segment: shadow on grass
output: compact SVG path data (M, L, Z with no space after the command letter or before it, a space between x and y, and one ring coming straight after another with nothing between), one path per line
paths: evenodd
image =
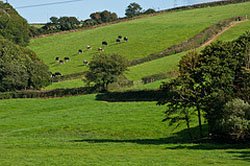
M199 138L199 130L198 126L190 129L190 131L192 134L192 140L189 135L189 131L186 129L176 133L172 136L166 138L146 139L90 139L72 140L69 142L84 142L96 144L105 143L130 143L146 145L160 145L175 144L179 144L176 146L167 147L167 149L173 149L171 150L180 149L184 149L205 150L226 149L246 149L250 148L250 144L232 144L220 143L216 143L206 137L202 138ZM203 129L207 128L207 125L203 125Z
M158 101L163 98L164 95L166 95L164 91L158 90L138 90L136 91L116 92L109 92L96 95L96 100L100 101L117 102L128 102L149 101Z
M227 153L233 154L234 158L238 159L239 160L243 160L249 162L250 162L250 150L249 149L245 151L230 151Z

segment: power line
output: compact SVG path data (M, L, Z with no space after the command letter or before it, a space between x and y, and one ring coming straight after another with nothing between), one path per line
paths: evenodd
M15 8L18 9L31 8L36 7L46 6L55 5L62 4L75 2L82 1L84 0L69 0L68 1L54 2L50 3L38 4L34 5L20 6Z

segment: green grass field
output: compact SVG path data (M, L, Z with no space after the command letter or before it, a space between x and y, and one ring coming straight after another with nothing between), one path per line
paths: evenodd
M85 84L82 79L75 79L71 80L68 80L60 82L55 82L48 86L43 89L44 90L60 89L61 88L73 88L84 87L85 85Z
M227 41L233 40L236 39L245 32L248 31L250 31L250 22L249 20L245 22L239 24L234 27L231 28L221 35L218 39L218 40Z
M82 71L87 69L82 64L83 59L90 60L93 55L97 53L97 48L101 46L101 41L106 40L110 45L105 48L105 53L115 53L125 55L129 60L145 56L149 54L161 51L170 46L184 41L193 36L207 27L224 19L235 16L242 15L250 15L250 3L241 3L243 4L238 4L190 10L165 13L152 17L148 17L97 28L95 29L57 35L32 40L30 46L46 64L48 64L53 72L58 71L63 74L67 74ZM67 56L72 58L69 63L62 65L55 63L54 60L58 56L62 58ZM118 35L129 36L129 43L115 44L115 40ZM84 49L87 45L91 45L94 50L87 51L81 55L76 55L79 48Z
M169 128L166 123L161 122L164 116L165 106L157 106L155 102L125 102L110 103L103 101L95 101L95 95L82 96L51 99L32 99L0 100L0 117L0 161L1 165L89 165L193 165L229 165L233 166L238 165L249 165L249 158L250 151L248 146L230 145L202 144L189 143L185 131L182 131L183 127L174 130L174 126Z
M11 165L96 165L162 165L166 166L201 165L230 166L248 166L250 162L250 145L203 143L198 144L190 140L183 124L176 128L162 121L166 107L156 105L156 102L109 102L96 100L96 94L88 95L48 99L22 99L0 100L0 166ZM242 3L217 7L165 13L152 17L148 17L89 30L50 36L32 40L30 46L46 64L50 66L52 72L58 71L64 74L79 72L88 69L81 64L83 59L90 60L93 55L97 53L96 49L102 40L107 40L111 45L119 34L129 36L129 43L115 44L105 48L105 53L116 53L124 55L130 60L158 52L172 45L185 40L212 24L229 17L250 14L250 3ZM130 67L126 74L127 77L136 82L134 86L121 90L142 89L158 89L164 80L169 82L170 78L143 85L140 81L142 77L163 72L177 70L179 60L186 52L173 55ZM249 21L236 26L222 34L219 40L231 40L236 38L245 31L249 29ZM45 90L60 88L71 88L85 86L81 79L76 79L55 83L45 88ZM71 57L71 61L63 65L58 64L53 61L56 56L63 57L67 56ZM78 48L84 49L89 44L94 48L80 55L76 55ZM191 123L193 135L198 135L196 116Z

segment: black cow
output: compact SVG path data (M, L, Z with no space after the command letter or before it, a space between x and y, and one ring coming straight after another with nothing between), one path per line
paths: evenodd
M56 72L55 71L54 76L60 76L63 75L59 72Z
M60 61L58 60L61 58L57 57L55 59L56 61Z
M70 58L68 57L64 57L64 61L66 62L70 61Z
M128 42L128 37L124 37L124 41Z
M83 52L80 48L78 51L78 54L82 54Z
M91 46L89 45L87 45L87 50L90 50L91 48Z
M51 74L51 78L55 78L57 76L55 74Z
M104 51L104 49L102 48L98 48L98 51Z
M118 39L122 39L122 36L120 35L119 34Z
M83 64L86 65L88 65L88 61L87 60L83 60Z
M107 46L109 44L105 41L103 41L102 44L103 46Z
M62 60L59 61L60 64L64 64L64 61Z
M116 43L120 43L122 41L120 39L116 39Z

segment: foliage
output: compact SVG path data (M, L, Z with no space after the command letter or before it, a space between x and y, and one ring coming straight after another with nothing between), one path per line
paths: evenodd
M229 139L237 141L238 140L243 140L250 139L250 107L249 103L246 102L240 99L233 99L233 100L226 103L223 110L223 116L220 120L217 127L221 129L218 129L223 133L224 137L224 139Z
M29 42L29 26L26 20L19 15L16 11L11 5L7 3L2 3L4 2L0 1L0 36L2 36L7 39L17 44L22 46L26 46Z
M250 43L250 33L248 32L241 36L236 40L232 42L218 42L214 43L202 50L200 54L195 53L195 52L187 54L180 62L180 76L162 87L170 95L160 104L168 104L168 108L187 108L195 108L198 112L199 122L199 126L201 126L201 122L200 118L202 109L205 113L205 117L208 123L210 132L215 136L224 138L225 134L222 130L222 127L218 128L219 124L223 118L228 116L224 109L224 105L229 101L236 97L248 96L247 92L249 92L249 74L243 72L247 66L248 62L248 50ZM166 117L170 117L168 113Z
M29 50L30 49L20 47L4 39L0 39L0 43L0 90L1 92L25 89L38 89L49 84L50 75L48 71L48 67L41 61L37 58L34 52Z
M125 11L125 15L129 18L136 16L140 14L141 14L142 7L137 3L133 2L135 3L130 3L130 4Z
M90 18L98 23L98 24L105 23L117 20L118 18L117 14L115 13L110 12L110 11L105 10L101 12L97 12L90 14Z
M188 130L190 127L190 115L194 114L194 111L197 111L198 123L199 121L200 135L202 136L201 110L203 94L202 90L200 85L195 82L195 78L193 76L196 72L196 68L199 64L200 55L195 51L193 51L186 54L181 60L179 65L179 69L180 75L175 79L165 84L160 88L167 93L166 97L164 99L160 100L158 104L167 104L166 119L164 120L170 120L171 124L175 122L179 122L181 120L185 120L187 125Z
M44 26L41 28L45 31L56 31L54 32L60 31L64 31L68 30L77 29L80 25L80 21L75 17L66 17L66 16L58 18L53 16L53 17L50 18L51 22L48 23Z
M154 10L155 9L150 8L148 9L147 10L142 13L144 14L152 14L157 12Z
M95 88L99 91L106 91L109 84L110 84L116 81L118 77L124 73L127 69L127 61L124 57L115 54L109 55L99 54L101 55L95 55L89 65L89 70L86 75L86 80L89 85L92 83L96 84L95 85Z

